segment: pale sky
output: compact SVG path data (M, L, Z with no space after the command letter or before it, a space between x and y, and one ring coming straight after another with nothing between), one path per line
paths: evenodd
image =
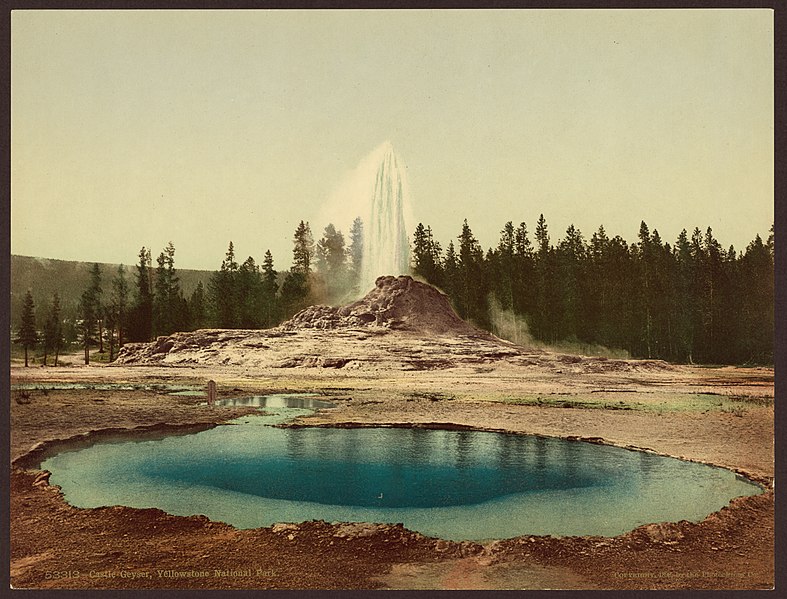
M280 271L291 266L292 235L299 220L309 220L316 238L323 232L322 207L351 169L381 142L390 140L407 165L414 219L430 225L444 246L459 234L464 217L485 249L496 244L505 221L526 222L531 232L543 211L554 243L572 222L588 239L599 225L633 243L642 219L672 244L681 228L712 227L721 244L742 249L758 233L765 237L773 221L773 11L735 10L212 11L13 11L12 16L12 135L11 252L53 258L133 264L142 244L157 254L170 239L176 247L176 267L217 269L231 239L240 260L251 254L259 263L269 247Z

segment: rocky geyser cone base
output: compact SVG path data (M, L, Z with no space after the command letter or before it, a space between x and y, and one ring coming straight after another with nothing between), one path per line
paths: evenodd
M311 367L316 368L380 370L431 370L483 364L547 369L559 372L589 372L670 368L665 362L611 360L557 354L540 349L521 347L478 329L463 320L454 312L446 295L433 287L407 276L384 276L378 278L374 289L358 301L339 307L317 305L306 308L278 327L264 330L239 330L207 329L161 337L150 343L127 344L121 350L115 364L122 365L203 366L237 366L254 369Z

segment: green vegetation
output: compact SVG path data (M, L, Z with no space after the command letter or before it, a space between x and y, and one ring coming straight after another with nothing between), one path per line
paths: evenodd
M104 313L102 301L101 274L100 266L95 263L91 273L91 280L89 285L82 294L78 308L80 343L84 351L84 364L90 364L90 348L97 343L100 345L100 352L103 353L103 321Z
M419 223L413 234L412 272L446 292L458 314L479 326L523 345L548 346L570 352L663 359L673 362L727 364L772 364L774 341L774 229L765 243L759 235L740 254L732 247L725 251L709 229L703 234L696 228L690 238L684 229L673 247L642 222L637 242L629 244L619 236L610 239L601 225L588 242L572 224L556 245L552 243L544 215L539 216L532 244L525 224L505 223L497 246L484 252L465 219L458 237L444 247L433 238L431 227ZM204 328L266 328L276 325L311 303L341 303L358 290L363 244L363 223L355 219L347 246L343 233L329 224L316 244L309 223L301 220L294 233L292 266L278 273L270 250L265 253L261 267L251 255L239 265L232 241L217 272L175 270L175 246L170 242L158 256L154 271L150 248L141 247L134 275L127 280L124 266L75 263L12 256L12 323L18 332L15 341L27 352L43 337L43 358L75 344L83 349L86 364L95 345L102 359L107 345L109 362L126 341L147 341L161 335ZM101 276L104 271L117 273L111 280ZM35 321L44 324L42 335L36 330ZM51 308L44 300L57 294ZM21 285L29 285L23 299Z
M55 293L59 296L64 339L64 344L68 346L76 342L77 336L74 323L77 318L77 307L83 292L90 282L93 263L71 261L12 255L10 263L11 277L10 302L12 327L15 331L19 327L24 299L27 290L31 290L36 308L36 322L41 323L46 322L49 306ZM208 271L177 269L181 287L185 295L190 296L200 284L205 288L212 273ZM135 291L136 268L124 268L126 281L129 286L127 293L130 302ZM102 277L102 289L104 297L112 297L114 276ZM116 273L121 265L108 263L98 263L102 273ZM128 332L124 331L123 343L129 341ZM130 310L132 306L128 304L125 309Z
M712 394L664 393L612 392L608 393L576 393L537 394L518 396L486 397L482 399L515 405L534 406L553 408L569 408L642 411L653 412L692 412L721 411L741 416L753 406L773 405L773 398L733 396L725 396Z
M57 366L60 352L64 346L63 330L59 295L55 293L53 299L52 305L44 327L43 346L43 365L47 365L47 359L50 352L54 354L53 359L53 365Z
M642 222L637 243L629 244L619 236L609 239L602 225L588 242L572 224L556 246L551 242L546 222L542 214L535 229L535 247L531 244L525 222L515 228L512 222L505 223L498 245L483 254L466 220L459 235L458 255L451 240L444 255L429 228L420 223L414 233L413 264L415 273L446 291L459 315L486 329L523 344L609 348L623 350L633 357L663 359L677 363L772 364L774 343L774 253L773 230L766 243L759 235L739 255L733 247L725 251L708 227L704 235L696 228L690 239L684 229L673 246L663 242L657 230L652 231Z
M28 290L25 296L20 326L14 341L23 347L25 367L29 365L28 352L35 347L38 341L38 337L35 320L35 309L34 302L31 291Z

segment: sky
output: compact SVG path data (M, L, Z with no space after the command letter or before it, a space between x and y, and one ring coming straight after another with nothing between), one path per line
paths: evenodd
M151 247L154 257L172 240L179 268L218 269L231 239L240 261L251 254L259 263L269 248L280 271L292 265L292 235L300 219L309 221L316 238L328 223L324 208L364 157L388 139L406 165L414 220L430 226L443 246L459 235L465 217L484 249L496 245L505 222L526 222L531 233L541 212L556 243L573 223L588 239L599 226L633 243L642 220L672 243L682 228L711 227L721 244L742 249L758 234L766 238L773 219L773 14L771 10L695 10L143 11L12 11L11 251L15 254L87 261L135 264L140 246Z

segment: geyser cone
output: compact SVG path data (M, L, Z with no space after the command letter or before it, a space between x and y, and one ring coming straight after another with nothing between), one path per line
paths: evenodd
M364 240L360 287L362 294L374 287L375 279L382 275L394 275L407 274L409 270L409 246L405 220L405 205L408 200L404 172L404 165L395 153L391 144L386 142L375 152L379 157L372 185L369 190L368 214L364 221Z

